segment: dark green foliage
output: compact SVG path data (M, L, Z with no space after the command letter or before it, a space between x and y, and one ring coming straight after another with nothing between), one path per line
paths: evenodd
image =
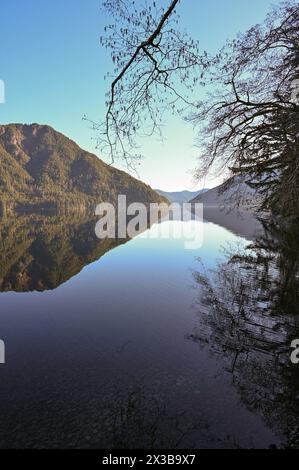
M94 155L81 149L77 144L48 126L12 124L0 127L0 215L8 214L16 209L23 209L30 206L34 209L40 208L62 211L94 211L95 206L102 201L116 203L119 194L126 194L129 202L159 202L164 199L159 196L148 186L127 174L104 163Z

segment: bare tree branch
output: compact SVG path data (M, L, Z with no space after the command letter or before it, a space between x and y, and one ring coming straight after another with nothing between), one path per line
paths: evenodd
M161 126L167 112L179 113L183 108L196 106L189 96L193 93L195 85L202 79L202 72L208 61L207 55L199 55L199 45L186 34L179 31L176 8L181 0L169 0L168 8L161 8L152 0L143 7L142 2L138 3L125 0L103 0L104 9L115 19L114 23L106 27L106 35L101 38L101 44L110 50L115 69L108 96L105 121L99 124L92 122L93 127L98 131L98 147L111 158L113 164L117 158L124 159L129 169L135 169L140 155L136 154L138 138L146 136L161 136Z
M296 1L289 0L281 6L272 10L263 24L255 26L235 40L227 43L218 55L218 59L209 70L208 75L212 84L197 110L190 115L188 120L196 124L199 130L198 144L202 150L197 174L200 179L214 166L220 172L229 167L234 174L241 175L254 187L258 188L264 196L264 207L269 207L285 214L298 214L299 174L299 113L298 100L293 100L292 85L299 77L299 8Z

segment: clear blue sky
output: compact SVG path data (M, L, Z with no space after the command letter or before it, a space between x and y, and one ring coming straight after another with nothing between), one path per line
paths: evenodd
M97 121L103 120L105 95L108 86L103 77L111 66L108 53L100 48L99 40L105 21L100 9L101 0L1 0L0 53L0 78L6 82L6 104L0 104L0 123L18 122L29 123L34 122L48 124L75 140L82 147L95 153L94 133L82 119L84 114ZM271 5L280 2L267 0L181 0L180 9L183 27L200 40L203 48L209 51L216 51L228 37L233 37L239 32L263 20ZM165 128L165 140L163 144L152 140L140 142L145 157L139 171L140 178L153 186L168 190L193 189L191 172L196 163L196 150L193 146L194 132L187 125L175 119L170 119ZM166 4L168 0L160 0ZM214 180L208 184L215 184Z

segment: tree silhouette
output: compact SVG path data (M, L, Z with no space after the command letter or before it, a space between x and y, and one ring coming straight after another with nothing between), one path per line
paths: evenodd
M200 161L199 176L203 175L215 164L225 168L230 167L234 174L243 175L246 181L259 190L263 196L263 206L287 215L298 214L299 170L298 160L299 148L299 105L294 88L299 76L299 8L297 2L289 1L272 10L263 24L255 26L235 40L230 42L221 50L216 62L209 71L209 78L213 85L212 90L189 119L200 127L199 137L204 140L204 149Z
M114 20L113 24L106 26L104 35L101 39L101 44L111 51L111 55L115 68L107 98L107 109L105 121L98 125L93 122L94 128L98 130L98 145L102 152L107 153L111 158L112 164L118 157L124 159L130 168L135 168L140 156L137 152L136 136L144 136L161 135L161 128L165 111L169 110L176 112L183 108L193 107L194 103L188 99L188 94L201 79L201 70L207 65L207 58L204 54L200 56L198 44L187 35L179 31L179 18L176 10L179 0L170 1L167 8L160 8L155 1L148 2L146 6L140 7L140 2L130 2L122 0L104 0L103 4L104 8ZM197 69L198 73L190 75L193 69Z
M138 137L160 133L166 111L183 113L187 120L197 126L200 158L197 176L201 179L213 166L220 170L230 168L233 173L242 175L247 182L259 190L263 196L264 206L286 215L298 214L297 202L299 186L298 141L299 127L297 86L299 78L299 8L296 0L289 0L271 10L263 24L255 26L234 40L228 42L213 58L200 49L198 43L187 35L180 32L178 16L176 10L179 0L169 1L168 7L160 9L154 1L142 5L124 0L104 0L103 6L114 19L114 23L106 28L106 34L101 40L102 45L110 50L115 67L107 102L106 122L94 126L99 132L99 146L103 152L108 152L113 162L118 157L124 158L129 166L133 166L140 155L136 153ZM206 90L204 98L200 101L193 93Z

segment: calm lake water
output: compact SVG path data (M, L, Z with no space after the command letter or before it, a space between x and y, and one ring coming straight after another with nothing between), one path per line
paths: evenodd
M140 236L126 243L97 240L94 234L95 221L68 218L28 216L1 222L0 289L0 336L6 346L6 365L0 365L0 448L180 448L295 447L299 445L299 367L290 363L291 341L298 337L298 228L264 227L250 216L225 215L212 210L205 212L205 223L198 222L198 231L203 230L203 246L195 250L184 250L184 239L151 239ZM164 222L177 227L179 222Z

